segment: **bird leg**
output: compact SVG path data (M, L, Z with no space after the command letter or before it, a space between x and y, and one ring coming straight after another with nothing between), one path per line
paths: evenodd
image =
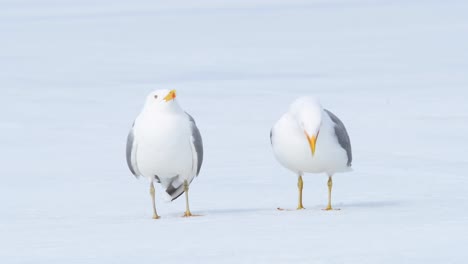
M332 176L329 176L328 183L327 181L328 191L328 204L326 208L323 210L333 210L332 206L331 205L331 196L333 183L332 180Z
M189 199L188 194L189 188L189 184L187 180L184 180L184 189L186 201L186 210L184 214L184 217L188 217L193 216L191 212L190 213L189 204Z
M299 197L297 210L306 209L303 207L302 200L302 196L303 184L302 175L299 175L298 180L298 185L297 183L299 193Z
M153 213L153 217L151 218L155 219L159 219L160 218L157 213L156 209L155 198L155 189L153 183L154 182L151 182L150 187L150 193L152 200Z

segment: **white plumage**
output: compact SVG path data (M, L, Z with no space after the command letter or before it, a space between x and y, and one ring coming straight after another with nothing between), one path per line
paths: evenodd
M144 176L150 180L150 190L153 202L154 218L158 218L154 202L154 192L153 181L159 182L165 188L167 200L174 200L185 192L187 205L186 216L191 216L188 204L188 185L199 172L203 158L203 147L200 134L193 118L182 110L175 99L176 95L174 90L160 90L152 93L148 96L142 111L136 119L127 141L127 161L130 169L135 176Z
M302 175L305 173L326 173L329 177L329 190L331 194L332 176L336 173L350 171L352 158L350 141L346 130L342 122L333 114L330 111L323 109L318 100L312 97L301 97L293 102L288 112L285 113L274 126L271 131L271 141L274 154L278 161L284 166L298 175L300 198L298 209L302 209ZM330 200L327 209L331 209Z

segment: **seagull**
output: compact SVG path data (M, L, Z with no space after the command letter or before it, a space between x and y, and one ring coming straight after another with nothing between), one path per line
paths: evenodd
M323 210L333 210L331 205L332 181L332 176L336 173L347 172L351 171L352 155L350 139L343 123L336 115L322 107L318 99L308 96L297 98L290 106L289 111L284 114L275 124L270 132L270 139L274 154L279 163L288 169L294 172L298 177L299 200L297 210L304 209L302 202L302 198L303 182L302 177L304 173L324 173L328 175L328 206Z
M186 206L185 217L193 216L189 208L189 200L188 196L189 186L193 179L199 174L203 160L203 145L201 135L192 116L183 110L176 101L176 90L157 90L148 95L142 111L135 120L127 138L126 156L128 168L135 177L144 176L150 180L150 193L152 201L153 219L159 219L156 209L154 181L160 183L166 191L165 200L173 201L185 192Z

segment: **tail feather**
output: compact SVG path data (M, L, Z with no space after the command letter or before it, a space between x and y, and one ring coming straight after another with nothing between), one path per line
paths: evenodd
M170 197L169 200L172 201L176 199L181 196L184 192L184 188L183 183L177 186L173 186L172 184L167 187L165 191L166 191L166 194Z
M166 194L165 200L170 201L172 201L176 199L181 196L184 192L184 190L183 181L179 179L178 175L171 178L158 178L161 184L165 190Z

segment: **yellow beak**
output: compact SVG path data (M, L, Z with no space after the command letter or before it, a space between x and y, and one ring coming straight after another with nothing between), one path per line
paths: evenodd
M315 153L315 152L317 137L315 136L310 136L305 132L304 132L306 136L310 146L312 154L313 156Z
M167 102L168 102L176 98L176 90L171 90L168 95L163 99Z

